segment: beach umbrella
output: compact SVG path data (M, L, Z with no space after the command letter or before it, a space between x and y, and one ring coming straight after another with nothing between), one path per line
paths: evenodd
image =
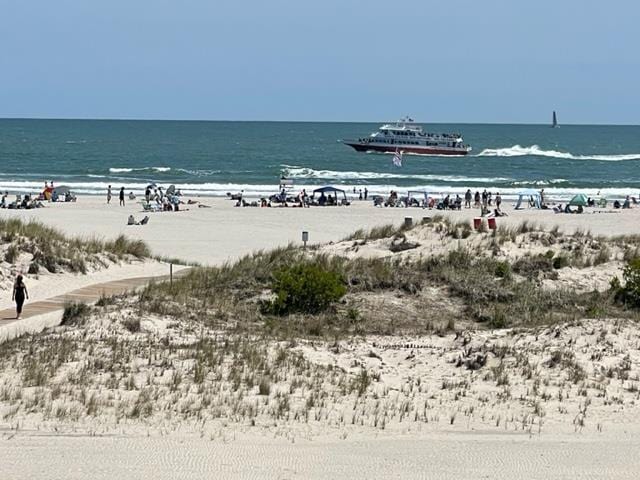
M578 194L573 197L569 203L570 206L587 206L588 202L587 196L583 194Z

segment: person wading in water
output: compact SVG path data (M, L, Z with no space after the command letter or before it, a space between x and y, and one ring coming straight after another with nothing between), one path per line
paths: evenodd
M23 281L23 275L18 275L15 282L13 290L12 300L16 302L16 319L21 319L22 310L25 299L29 299L28 292L26 286Z

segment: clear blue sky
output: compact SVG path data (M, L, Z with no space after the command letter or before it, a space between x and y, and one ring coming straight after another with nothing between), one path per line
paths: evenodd
M0 117L218 119L379 121L410 114L419 121L464 122L548 122L554 108L563 123L595 123L640 124L640 27L640 3L636 0L500 0L234 0L0 0Z

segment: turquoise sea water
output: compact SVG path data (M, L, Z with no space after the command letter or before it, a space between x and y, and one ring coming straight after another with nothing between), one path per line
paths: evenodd
M284 173L301 186L344 185L346 189L367 187L371 192L414 189L442 192L487 188L508 195L526 188L544 188L548 194L564 197L578 191L594 195L599 191L610 197L640 193L640 126L563 126L556 130L544 125L423 124L426 130L434 132L460 132L474 150L466 157L405 156L402 168L393 166L390 155L357 153L337 140L365 136L378 128L378 123L207 122L163 121L23 120L0 119L0 189L14 191L38 191L46 180L69 185L78 193L103 193L108 184L140 192L148 183L175 184L184 191L206 195L219 195L239 190L262 194L276 192L279 176Z

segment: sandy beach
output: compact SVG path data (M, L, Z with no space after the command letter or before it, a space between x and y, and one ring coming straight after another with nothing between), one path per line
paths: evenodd
M144 240L156 255L212 265L222 263L261 249L269 249L291 243L301 244L301 231L308 231L310 244L339 241L355 231L389 223L399 224L409 215L416 222L427 216L444 215L454 220L470 221L479 214L478 209L455 211L444 211L415 208L374 208L371 202L354 201L350 207L270 208L234 207L234 202L223 198L201 197L195 199L212 208L200 208L196 205L187 205L188 211L149 213L150 220L147 226L127 226L127 217L132 214L139 221L145 214L138 203L127 201L126 207L119 207L115 201L108 205L103 197L83 196L75 203L46 203L47 208L31 210L0 210L0 218L35 219L71 235L112 238L122 233L133 238ZM497 219L499 225L517 225L525 219L550 229L557 225L568 234L578 229L607 236L637 233L640 222L640 208L621 210L589 208L582 214L555 214L550 210L514 210L512 205L502 205L508 216Z
M197 335L212 340L218 360L209 366L208 380L195 381L198 354L188 350L198 343L192 323L201 316L181 307L172 318L157 303L152 314L137 296L96 307L81 324L49 329L34 337L38 358L49 363L64 349L67 361L54 360L49 380L34 380L42 366L25 356L28 337L9 344L0 384L0 454L4 459L3 478L229 478L417 478L456 479L635 478L640 465L637 461L638 331L634 321L585 320L548 327L488 329L470 318L462 300L447 293L446 288L429 285L418 295L396 289L356 293L346 300L355 318L366 318L390 334L360 335L342 339L298 339L282 344L265 336L246 337L217 322L249 307L214 296L215 322L199 326ZM597 237L636 233L640 209L569 215L507 207L508 217L498 218L498 224L515 227L526 220L551 230L592 232L570 236L551 232L504 230L496 241L487 233L471 233L462 240L455 240L458 222L470 224L477 210L449 211L375 207L360 201L347 208L238 208L223 198L198 198L209 209L192 205L188 211L151 214L147 226L125 226L128 215L144 216L136 203L121 208L96 197L81 197L77 203L55 204L31 211L0 210L0 218L34 219L72 236L113 238L121 233L147 242L153 254L216 266L252 252L300 242L301 230L309 231L312 243L322 243L317 252L348 259L387 258L411 262L444 255L456 248L512 265L519 280L530 274L542 288L606 292L612 276L617 275L634 243L603 246ZM166 274L167 264L148 260L108 264L83 275L66 272L27 277L33 297L48 296L93 283L132 276ZM355 231L391 223L399 226L408 215L416 222L442 214L446 217L399 234L409 249L394 251L395 233L382 238L340 241ZM527 273L523 259L550 254L555 258L570 255L573 265L554 271ZM262 359L274 381L265 394L240 354ZM359 394L355 383L366 372L368 381ZM480 355L483 366L464 367ZM606 258L595 260L601 250L606 250ZM4 295L0 307L11 304Z
M636 452L640 446L634 434L592 437L560 435L550 439L530 438L515 434L473 433L441 433L374 438L367 436L345 440L332 438L289 441L267 435L251 435L228 432L223 438L204 439L178 435L163 437L124 436L90 437L79 435L50 436L26 432L16 434L9 441L6 432L0 441L0 453L3 457L3 479L12 480L26 478L55 480L93 478L97 480L116 478L159 479L205 479L214 478L237 479L329 479L334 478L369 479L373 478L454 480L465 479L519 479L544 480L549 478L566 480L581 479L635 479L640 466ZM153 451L155 455L144 454Z

